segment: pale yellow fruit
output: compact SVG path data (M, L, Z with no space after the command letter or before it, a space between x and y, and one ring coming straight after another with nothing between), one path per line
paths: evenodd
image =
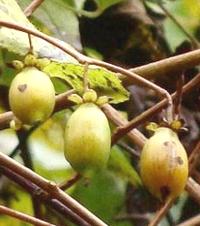
M157 129L154 135L148 140L146 142L142 151L140 163L140 167L141 177L144 184L151 193L158 198L162 200L168 197L176 198L184 189L188 176L188 160L186 152L177 135L175 132L168 128L161 127Z
M32 124L36 122L42 121L48 118L52 113L54 108L55 102L55 92L54 87L49 77L44 73L40 71L34 67L28 67L23 69L20 73L16 75L11 84L9 92L9 102L11 109L16 117L21 121L26 124Z
M98 106L93 103L84 103L72 114L67 123L65 131L65 156L67 160L72 166L76 170L81 173L85 173L91 170L95 170L102 169L106 166L110 153L111 143L111 137L110 130L107 118Z

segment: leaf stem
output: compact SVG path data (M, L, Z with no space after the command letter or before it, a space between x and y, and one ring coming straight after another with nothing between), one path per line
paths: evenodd
M88 75L87 71L88 73L89 64L87 61L84 66L83 77L83 91L84 93L88 90L89 86L88 79Z

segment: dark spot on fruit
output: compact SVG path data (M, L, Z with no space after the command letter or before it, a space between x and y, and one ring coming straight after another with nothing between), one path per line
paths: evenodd
M18 85L18 89L20 92L24 92L26 89L27 88L27 84L20 84L22 85Z
M176 157L176 162L180 165L184 164L183 163L183 161L181 157L179 156Z
M162 200L164 200L169 196L170 192L171 192L169 187L167 186L162 186L160 189L161 194L162 198Z
M164 144L166 146L170 145L169 144L169 141L165 141Z

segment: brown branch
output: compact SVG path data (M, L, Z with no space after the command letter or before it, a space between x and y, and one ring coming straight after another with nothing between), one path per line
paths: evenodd
M115 124L118 126L124 125L127 124L127 120L123 119L117 111L111 106L107 104L102 107L102 108L105 113L110 120ZM189 194L192 197L200 204L200 185L195 182L191 177L189 177L186 185L185 189ZM127 134L133 144L137 144L141 149L143 147L146 140L146 137L136 129L133 129L132 131ZM191 84L192 83L188 84L186 91L187 90L189 90L193 85L193 83Z
M172 57L159 61L142 66L134 68L129 71L111 64L85 56L74 49L69 45L65 45L56 39L44 34L40 32L15 23L8 22L0 20L0 26L2 26L20 31L27 33L42 39L50 43L73 57L79 62L83 64L87 62L94 65L101 66L114 71L124 74L124 72L130 73L129 75L125 73L128 77L121 75L120 77L125 81L131 83L135 82L134 73L138 74L148 79L159 75L159 76L178 71L187 69L195 66L200 63L200 50L191 51L187 53Z
M194 169L192 175L194 176L195 182L196 180L199 185L200 183L200 172L196 169Z
M200 141L198 141L197 145L195 147L189 157L189 170L191 176L193 171L194 170L199 159L200 151Z
M112 143L115 143L121 138L134 128L148 120L151 117L160 111L167 105L167 100L165 99L161 101L154 106L142 113L141 114L130 121L123 126L120 125L116 130L113 135L112 139ZM200 74L199 74L196 76L189 82L184 86L182 91L184 95L185 94L189 92L189 91L200 83ZM172 98L174 99L176 97L177 93L178 92L176 92L172 94Z
M34 0L30 3L29 7L28 5L27 7L24 11L24 13L26 16L27 17L31 16L34 11L41 5L44 0Z
M29 193L36 198L44 203L47 207L51 207L56 213L60 213L59 214L58 216L62 215L66 218L73 222L75 225L84 226L89 226L89 224L85 222L85 221L72 211L57 200L52 198L48 193L44 192L41 188L36 185L32 183L28 180L22 177L9 169L4 167L0 167L0 171L7 177L19 185Z
M68 98L73 92L74 94L74 90L73 89L61 94L60 94L56 96L56 102L54 110L54 112L56 112L66 108L67 107L69 107L73 105L73 103L68 100ZM9 111L8 112L2 113L0 115L0 129L4 129L9 128L10 124L10 121L14 119L15 118L13 112Z
M140 157L140 153L141 152L137 151L124 142L121 141L121 142L116 143L120 146L126 151L133 156L139 158Z
M123 119L118 111L110 105L108 104L104 104L102 107L102 109L106 115L115 125L119 126L123 126L127 124L127 120ZM131 140L134 144L136 144L140 147L142 147L143 146L145 141L146 141L146 137L136 129L132 129L127 135ZM116 143L112 142L112 146L113 145Z
M29 180L41 188L48 193L54 198L56 199L69 208L74 212L81 217L87 222L94 226L105 226L107 225L88 210L67 194L63 191L57 187L55 183L49 181L25 167L19 163L2 153L0 153L0 164L1 166L6 167L15 172L21 176Z
M200 186L193 178L189 177L187 182L185 190L189 193L192 198L194 198L194 199L200 206Z
M200 225L200 214L199 214L195 216L177 225L178 226L196 226Z
M98 60L92 59L81 54L74 49L70 45L67 46L57 40L46 35L36 30L33 30L20 25L3 21L0 21L0 26L2 26L13 29L28 33L47 41L48 42L67 53L76 59L83 64L87 62L98 66L102 66L110 70L126 75L126 76L121 75L120 77L126 82L131 83L135 82L136 77L140 81L143 80L133 73L136 73L144 77L149 78L155 77L157 75L163 75L181 70L184 70L195 66L200 63L200 50L191 51L191 52L179 55L179 56L172 57L156 62L143 66L135 68L130 71L124 69ZM137 130L133 131L133 129L129 135L132 136L134 142L137 141L138 145L143 146L142 142L143 138ZM109 115L112 111L115 115L116 114L111 107L112 106L107 105L105 108L108 112ZM118 125L124 125L126 122L118 120ZM117 121L117 119L114 120Z
M0 116L0 129L4 129L8 128L10 124L9 124L11 120L15 119L14 118L14 116L12 112L13 111L7 111L9 112L1 113Z
M56 226L53 224L51 224L44 221L31 216L20 212L9 208L4 206L0 205L0 214L4 214L10 216L14 218L16 218L22 221L33 224L33 225L44 226Z
M29 34L33 35L34 36L42 39L46 41L51 44L60 49L66 53L70 55L76 59L81 63L83 64L88 61L85 59L89 58L85 56L80 53L74 49L69 45L64 45L63 42L58 41L58 40L43 33L36 30L36 29L34 30L30 28L25 27L18 24L4 21L0 20L0 26L1 26L16 30Z
M16 132L19 142L19 148L21 151L21 155L24 165L33 171L35 171L34 168L31 154L27 144L27 140L29 136L30 135L28 131L27 131L22 128ZM42 219L42 211L40 201L32 196L31 198L32 200L32 205L34 213L34 216L40 219Z
M120 73L127 76L131 80L135 82L137 82L149 88L154 90L160 94L165 95L168 101L167 118L170 122L172 119L172 101L171 97L167 91L166 90L136 74L136 73L118 66L105 62L88 57L80 53L71 47L63 45L63 44L59 42L55 39L44 34L36 30L33 30L17 24L3 21L0 20L0 25L6 27L24 32L30 35L31 34L44 40L45 40L50 43L62 50L73 57L81 63L87 65L91 64L104 67L114 72Z
M176 95L174 99L174 107L173 111L174 115L174 119L176 120L180 119L181 108L182 100L183 93L183 89L185 78L184 73L181 73L178 78L176 85Z
M82 176L78 173L76 173L72 178L59 184L58 187L63 190L65 190L69 188L75 184L76 182L80 180Z
M136 73L148 79L152 79L157 77L158 76L163 76L171 74L172 75L176 73L196 66L200 64L200 49L196 50L190 52L171 57L155 62L142 66L136 67L131 69L131 71ZM123 76L122 78L124 82L129 84L132 83L129 78Z
M164 205L156 214L152 221L147 225L150 226L157 226L160 221L161 221L164 216L168 211L171 207L173 203L174 199L170 198L169 198Z
M88 71L89 65L88 63L85 63L84 67L83 76L83 89L85 93L88 89L89 88L88 84L89 86L88 77L88 73L87 75Z

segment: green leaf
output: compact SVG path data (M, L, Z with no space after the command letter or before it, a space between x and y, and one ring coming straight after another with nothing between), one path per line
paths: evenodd
M87 186L84 179L78 182L73 192L72 191L72 196L78 201L108 224L117 226L116 222L114 223L113 219L120 210L125 200L126 184L125 182L112 173L107 171L102 171L92 177Z
M178 1L170 2L169 0L165 6L168 10L184 28L187 32L189 32L193 37L195 33L195 31L199 28L200 14L200 1L198 0L189 0L191 1L185 0L181 0L183 1ZM166 38L172 50L173 50L184 41L189 39L188 38L182 30L169 18L167 18L164 24L165 34L166 34Z
M99 6L99 7L102 11L108 8L108 7L112 7L111 6L119 3L123 1L124 0L96 0L96 1Z
M121 81L117 78L116 74L104 69L95 67L90 67L89 71L88 69L88 74L89 86L96 91L99 96L101 95L105 95L113 99L109 102L114 104L122 102L128 100L129 94L127 90L121 85ZM82 94L83 92L83 75L84 67L83 65L73 64L60 63L56 62L52 62L44 68L43 71L48 74L52 77L56 77L64 80L71 88L75 89L78 93L78 94Z
M136 187L141 186L142 183L140 178L138 174L134 168L131 164L129 160L125 156L123 152L118 146L114 146L111 151L110 160L109 158L108 166L110 170L111 170L124 179L128 180L132 185Z
M50 1L44 1L37 10L33 13L32 18L36 18L38 20L49 29L53 36L68 43L77 49L81 50L82 49L80 41L79 26L78 18L75 14L71 9L73 1L72 0L70 5L70 1L58 0L52 0ZM24 8L31 3L31 0L20 0L19 3Z
M10 51L19 55L25 55L29 50L30 49L28 36L26 33L12 29L11 29L4 27L0 27L0 47L4 48ZM0 0L0 20L1 20L18 24L34 30L36 30L36 28L31 24L22 11L15 0L11 0L3 1L5 0ZM76 60L67 54L43 40L32 36L31 37L34 50L39 56L44 57L53 58L59 60L64 60L68 62L77 62ZM70 48L72 48L69 44L65 43L62 43Z

